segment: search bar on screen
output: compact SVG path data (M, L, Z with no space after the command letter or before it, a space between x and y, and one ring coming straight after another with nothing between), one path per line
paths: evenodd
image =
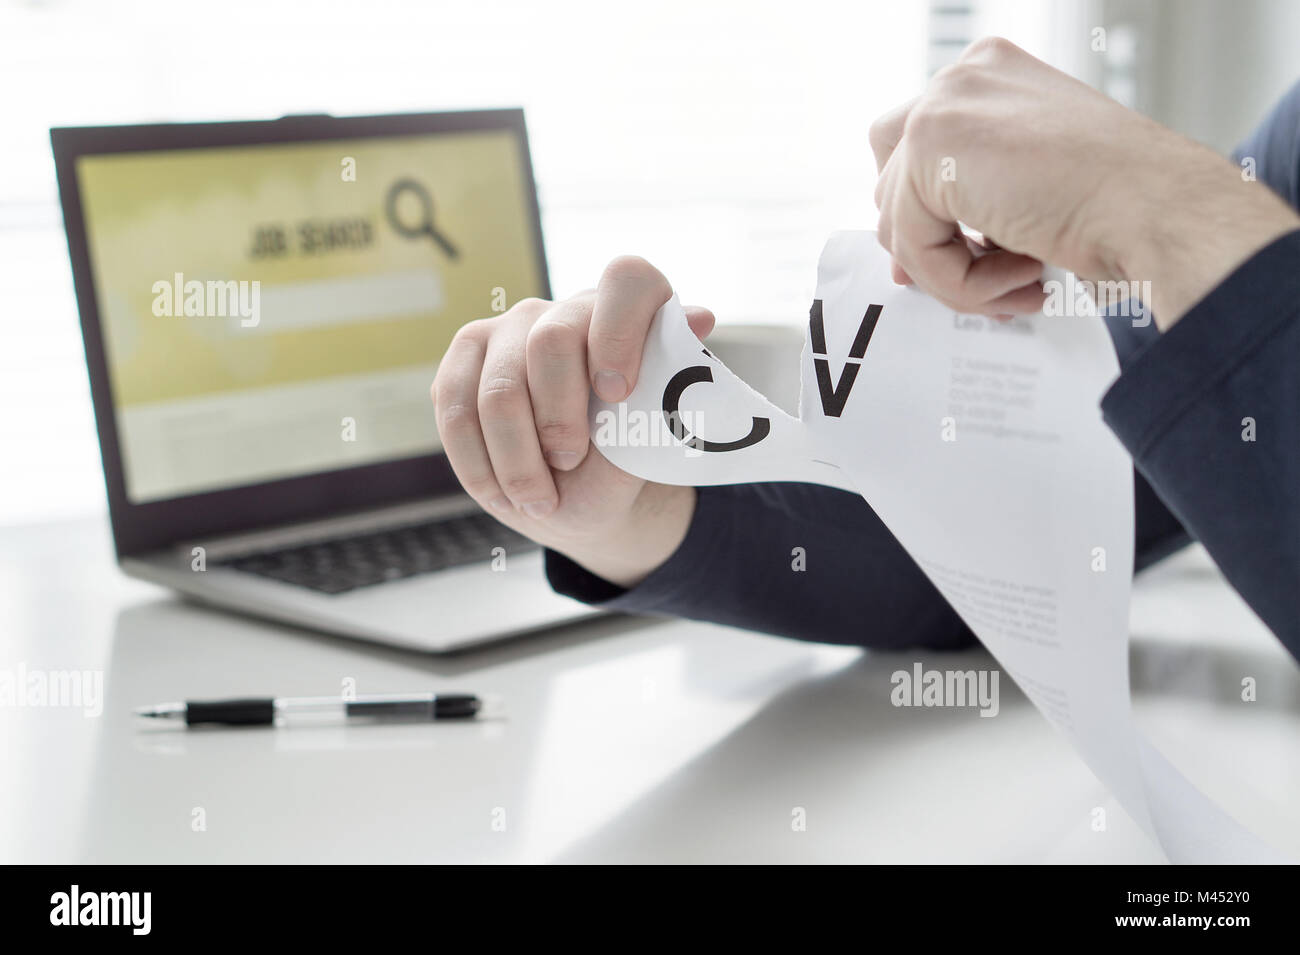
M445 303L439 275L432 270L412 270L362 276L354 276L263 286L260 290L260 315L258 324L241 328L241 332L271 333L387 319L407 315L437 311Z

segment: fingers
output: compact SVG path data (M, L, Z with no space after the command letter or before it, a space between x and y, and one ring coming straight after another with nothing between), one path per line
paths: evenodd
M453 339L440 364L432 389L439 436L453 470L464 489L482 506L498 513L510 510L512 505L502 492L495 476L480 426L478 411L478 392L491 324L487 320L465 325Z
M906 170L906 153L897 151L882 178L883 187L878 198L881 210L879 232L881 241L895 259L894 280L902 276L958 312L990 315L1032 312L1041 309L1045 296L1038 282L1043 264L1034 258L991 246L991 250L981 254L980 247L967 241L956 222L940 211L933 210Z
M612 261L606 268L598 284L588 339L588 369L592 386L598 395L607 402L623 401L635 385L647 331L656 312L672 295L671 286L660 272L643 259L624 255Z
M555 472L572 472L588 458L590 443L587 404L592 385L611 383L600 371L617 374L621 401L635 384L646 333L656 312L672 294L665 277L642 259L616 259L606 271L598 289L555 304L529 299L502 316L469 323L455 336L439 368L432 390L441 442L458 479L476 501L504 517L516 512L538 521L554 513L560 504ZM708 309L686 308L691 330L701 338L710 332L716 319Z
M586 347L594 296L586 295L557 304L546 312L528 332L526 344L527 381L532 404L536 432L544 459L552 467L561 471L573 470L585 459L590 443L587 411L589 387Z
M552 468L562 471L574 470L585 459L589 448L588 396L590 387L586 351L595 295L584 295L555 305L540 318L528 334L526 348L528 386L543 457ZM713 312L701 307L685 307L688 323L698 338L705 338L716 322Z
M955 219L927 200L912 178L905 138L907 121L918 101L914 99L879 118L871 127L870 140L879 173L875 196L881 214L878 229L882 245L892 254L891 277L898 285L914 284L957 311L993 315L1039 311L1046 297L1038 283L1043 265L1037 259L1002 250L990 240L976 247L965 240Z
M1009 252L996 252L975 258L960 241L899 252L901 265L919 287L956 311L964 313L994 315L1031 313L1040 310L1046 295L1038 282L1043 267L1037 260Z
M531 322L526 320L500 322L487 342L477 394L477 413L492 472L501 491L515 509L534 519L543 519L554 511L558 503L558 495L541 448L527 376L527 343Z
M903 136L906 119L920 97L911 100L883 115L873 122L869 130L869 142L876 160L878 174L882 171Z
M1034 314L1042 310L1047 299L1047 295L1041 284L1036 281L1005 294L987 303L979 310L980 314L991 315L1001 318L1009 318L1018 315Z
M716 319L714 315L709 309L696 306L686 306L684 310L686 314L689 326L695 335L702 340L712 331L716 323Z

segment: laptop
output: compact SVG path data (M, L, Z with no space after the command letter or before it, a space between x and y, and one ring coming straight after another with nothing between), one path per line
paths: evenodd
M581 618L593 610L551 591L544 580L541 549L491 518L461 491L440 446L428 392L440 358L458 327L531 296L550 297L535 185L521 109L344 118L302 115L270 121L52 129L51 134L118 560L124 572L221 607L346 636L428 651L448 651Z

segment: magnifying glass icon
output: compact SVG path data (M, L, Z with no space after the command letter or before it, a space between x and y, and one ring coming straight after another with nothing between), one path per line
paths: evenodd
M459 250L436 227L434 221L434 209L432 196L422 184L414 179L406 178L394 182L388 191L385 202L385 212L391 226L398 234L410 239L428 237L445 252L449 259L458 259ZM398 203L402 196L408 193L415 197L422 209L418 224L412 225L402 221L398 214Z

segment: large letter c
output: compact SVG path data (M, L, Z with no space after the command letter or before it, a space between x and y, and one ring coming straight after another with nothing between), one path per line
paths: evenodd
M663 397L663 414L672 433L688 447L707 452L725 452L739 450L762 441L770 432L770 418L753 416L751 431L742 438L727 442L713 442L694 435L689 437L681 420L680 407L681 398L686 388L693 384L713 381L711 369L707 366L691 366L682 370L672 377L666 386Z

